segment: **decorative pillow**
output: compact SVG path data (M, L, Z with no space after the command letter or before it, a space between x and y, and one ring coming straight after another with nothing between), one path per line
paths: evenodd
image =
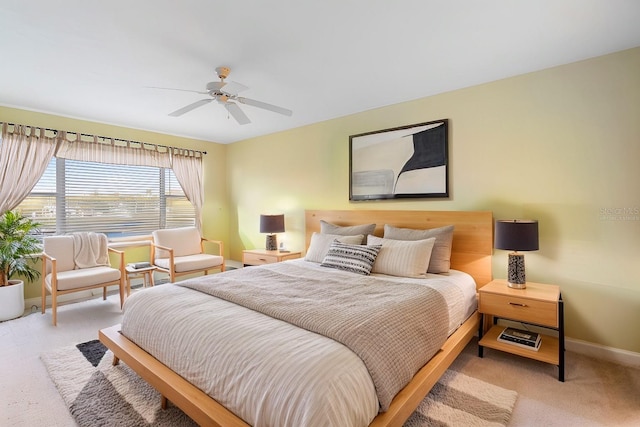
M371 272L403 277L422 277L426 274L433 247L436 239L434 237L424 240L410 241L406 241L387 239L369 235L367 238L367 245L382 245Z
M348 235L363 235L363 241L366 235L373 234L376 226L376 224L367 224L351 226L341 226L329 223L323 220L320 221L321 229L321 234Z
M328 252L320 266L338 269L364 275L369 275L381 247L381 245L346 244L334 240L331 244Z
M395 227L385 224L384 229L384 238L409 241L422 240L435 237L435 243L432 252L427 272L439 274L442 273L448 273L450 269L450 262L454 227L453 225L424 230L418 230Z
M349 236L326 234L320 234L314 232L311 238L310 244L305 256L306 261L321 263L329 250L331 244L334 240L338 240L340 242L360 245L365 237L362 235Z

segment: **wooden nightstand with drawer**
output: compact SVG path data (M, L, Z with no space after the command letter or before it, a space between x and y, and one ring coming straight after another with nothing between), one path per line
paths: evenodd
M482 315L479 332L479 356L483 357L483 347L495 349L538 360L558 366L559 370L558 381L564 381L564 310L559 286L527 282L525 289L514 289L507 286L506 280L493 280L479 290L479 305L478 310ZM505 327L497 324L497 319L504 319L524 324L534 325L557 331L558 337L542 334L542 341L538 351L498 341L498 337Z
M242 260L243 266L255 266L280 262L292 259L296 259L301 257L301 252L284 252L277 250L270 250L256 249L254 250L243 250Z

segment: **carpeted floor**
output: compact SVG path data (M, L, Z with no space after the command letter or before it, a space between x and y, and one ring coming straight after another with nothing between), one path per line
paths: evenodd
M142 426L195 426L193 422L177 408L171 405L165 410L160 409L160 395L123 363L112 367L112 354L97 339L42 354L41 358L65 403L80 427L111 426L116 425L125 427ZM517 398L517 393L464 375L450 369L443 376L407 422L404 427L444 426L505 426L508 422Z
M640 426L640 369L616 364L570 351L566 352L566 382L557 381L557 367L541 362L498 351L487 349L484 358L477 357L477 341L473 338L450 368L471 377L517 392L519 396L507 427L635 427ZM118 294L109 295L107 301L103 301L99 292L96 297L85 301L60 305L58 312L58 327L52 327L50 308L44 316L38 310L21 318L0 323L0 409L0 426L15 427L47 426L52 427L78 427L50 378L40 356L75 343L96 339L99 330L122 322Z

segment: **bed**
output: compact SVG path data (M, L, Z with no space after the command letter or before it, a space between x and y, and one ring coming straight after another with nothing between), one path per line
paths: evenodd
M122 360L163 395L163 406L168 400L179 407L201 425L237 426L248 425L236 412L249 421L258 419L257 424L300 424L315 425L313 402L331 398L328 406L346 406L335 410L336 425L344 425L342 410L349 411L351 425L401 425L409 416L478 329L478 318L471 290L472 303L465 306L455 319L447 313L447 321L422 343L416 338L416 344L425 349L432 339L441 340L433 350L409 351L415 369L387 375L387 364L358 347L347 349L351 342L340 342L346 334L339 325L352 321L336 318L333 324L321 325L320 330L331 338L322 336L306 323L295 325L298 320L315 311L313 301L299 312L285 301L263 299L272 291L257 293L256 300L244 301L253 294L253 283L247 281L247 275L264 278L265 287L280 277L294 278L285 286L291 297L296 297L304 284L300 277L322 276L329 290L343 282L355 282L348 276L354 273L331 269L301 259L264 267L252 267L218 277L192 279L159 291L139 293L125 309L123 324L99 331L100 340L114 352L114 364ZM311 243L322 228L321 220L343 227L368 223L376 223L374 235L383 236L385 224L408 229L432 229L453 225L453 244L451 252L451 273L435 279L471 278L472 286L479 287L491 280L491 265L493 220L491 212L359 211L306 211L305 218L307 243ZM288 403L296 401L296 390L300 388L298 400L313 401L306 412L288 411L287 418L269 417L269 381L275 390L287 392L271 400ZM403 283L413 302L381 317L402 313L413 319L418 299L429 293L422 285ZM179 333L170 332L174 323L196 324L192 315L207 326L199 330L194 325ZM275 371L272 360L290 367L290 378ZM231 339L244 342L248 348L224 348L223 343ZM234 364L244 366L239 378L223 369ZM238 295L218 294L239 286L242 282L243 292ZM159 305L161 299L173 301L174 312ZM387 336L385 348L395 349L393 336ZM367 333L363 330L352 340L360 344ZM377 289L379 279L373 278L374 284L366 283L367 289ZM312 379L303 370L324 372ZM335 398L327 396L326 389L343 393ZM209 388L207 380L215 375L217 385ZM272 307L276 314L260 312L261 307ZM376 312L391 304L383 299ZM234 306L234 297L249 308ZM193 342L214 344L211 350ZM251 327L243 329L235 324L244 323L245 319ZM172 338L158 344L158 335ZM132 308L136 306L148 306L147 312ZM406 292L394 283L394 292ZM205 300L199 294L213 293ZM451 294L462 295L451 286ZM381 277L392 282L398 278ZM238 407L240 401L249 409ZM398 378L399 383L386 386ZM292 342L295 346L293 350L287 347ZM399 353L408 351L400 346ZM251 381L245 379L251 371ZM411 372L406 381L401 378Z

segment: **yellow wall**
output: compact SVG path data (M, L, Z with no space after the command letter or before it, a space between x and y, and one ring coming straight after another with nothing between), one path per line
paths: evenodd
M242 248L264 247L264 235L259 234L260 213L285 213L286 232L278 237L291 249L304 249L304 209L373 209L492 210L496 219L531 218L540 220L540 251L526 253L527 280L559 284L566 302L566 332L569 337L640 353L640 268L640 122L640 47L614 54L335 119L284 132L231 144L228 149L229 215L229 243L232 259L240 260ZM348 202L348 135L446 118L450 120L450 199L442 200L377 201L352 203ZM494 252L494 277L506 277L506 251ZM623 209L631 211L630 218L608 217L602 214Z
M640 251L640 47L602 57L357 114L259 138L224 145L8 108L0 106L0 120L208 151L204 159L205 201L203 216L204 236L224 240L228 257L240 261L242 249L264 247L264 236L258 232L260 213L286 213L286 232L278 237L291 249L304 249L304 209L367 209L492 210L495 218L532 218L540 220L540 250L526 254L528 280L560 284L566 304L567 336L624 350L640 352L640 271L637 267ZM450 119L450 199L442 200L348 202L348 135L445 118ZM494 252L494 277L506 277L506 251ZM625 209L637 212L626 219L603 216L603 210ZM26 284L26 299L39 296L39 284Z
M78 132L151 143L193 149L207 152L203 159L203 174L205 193L205 200L203 208L203 235L214 237L228 242L228 199L226 179L226 145L150 132L98 123L79 120L5 107L0 107L0 121L5 122ZM25 298L33 298L40 295L40 287L39 283L25 283ZM126 262L139 260L140 255L134 251Z

